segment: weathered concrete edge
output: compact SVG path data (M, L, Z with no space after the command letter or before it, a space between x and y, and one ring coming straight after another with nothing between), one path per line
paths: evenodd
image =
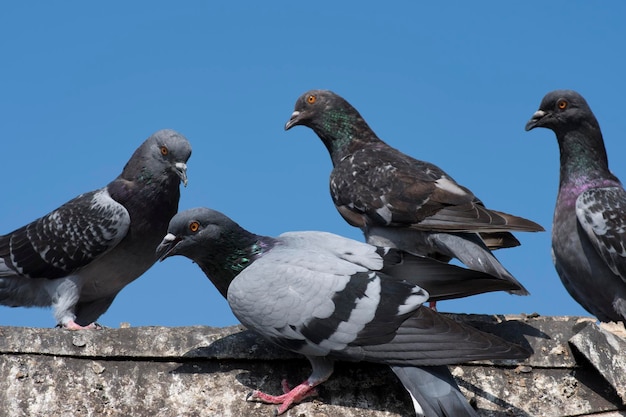
M103 358L107 359L127 357L182 361L189 359L277 360L295 358L301 356L280 349L239 325L221 328L202 326L187 327L145 327L110 329L74 332L57 329L10 327L0 327L0 353L49 355L79 357ZM573 367L577 365L568 342L580 329L594 320L586 317L562 317L515 315L488 315L448 314L448 316L532 349L536 353L525 361L524 365L535 367Z
M569 342L606 380L615 390L622 400L622 403L626 405L626 354L626 340L623 339L599 327L592 323L588 323L583 329L572 337Z

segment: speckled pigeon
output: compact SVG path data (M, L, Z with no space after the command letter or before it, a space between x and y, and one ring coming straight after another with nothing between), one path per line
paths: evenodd
M186 164L192 149L186 138L172 130L160 130L147 139L134 153L119 176L103 188L82 194L46 215L8 234L0 236L0 304L15 307L52 306L55 318L59 326L73 330L99 327L93 322L107 310L120 290L141 275L157 261L155 250L166 231L170 219L177 212L180 193L179 182L187 183Z
M558 90L549 93L544 97L538 110L526 125L527 131L537 127L549 128L555 132L560 150L560 178L552 231L552 250L555 267L566 289L575 300L601 321L626 322L626 193L619 179L609 171L608 160L599 124L584 98L573 90Z
M378 247L324 232L287 232L275 238L248 232L222 213L206 208L197 208L181 212L172 218L168 231L157 251L161 259L176 255L186 256L198 265L227 299L235 316L246 326L281 347L305 355L312 365L312 373L306 381L292 389L283 381L284 395L274 396L254 390L249 399L280 405L276 413L282 414L292 405L315 393L315 387L330 377L335 360L365 361L389 364L411 395L417 415L438 416L477 416L460 392L447 368L443 365L481 359L522 359L530 354L525 349L496 337L450 319L422 305L429 297L428 291L416 283L422 280L441 298L464 296L468 281L478 280L471 294L486 280L510 287L514 284L477 271L469 270L395 249Z
M285 126L286 130L298 125L308 126L319 136L329 152L334 167L330 177L330 192L337 210L349 224L361 228L368 243L381 246L392 246L445 261L456 258L472 269L479 270L515 283L518 287L511 292L522 295L528 294L525 288L503 267L489 250L520 245L510 231L543 231L541 226L529 220L488 209L466 188L457 183L441 169L430 163L417 160L397 150L378 138L355 108L335 93L325 90L310 90L298 98L292 116Z

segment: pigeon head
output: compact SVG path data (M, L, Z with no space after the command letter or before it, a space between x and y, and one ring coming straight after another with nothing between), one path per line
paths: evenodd
M583 176L587 179L604 175L611 175L608 171L608 160L600 127L598 122L586 101L580 94L571 90L558 90L548 93L543 99L539 107L525 127L526 131L537 127L543 127L554 131L559 145L561 160L561 182L567 182L569 178L577 178Z
M196 261L225 243L228 238L228 231L242 229L234 221L217 211L206 208L194 208L177 213L170 221L167 234L157 249L157 256L161 261L171 256L182 255Z
M355 148L360 146L364 142L380 141L355 108L343 98L329 90L310 90L299 97L296 102L295 107L290 119L285 125L285 130L289 130L294 126L301 125L311 128L320 138L327 148L334 162L338 161Z
M186 164L191 154L191 147L187 139L179 133L173 130L168 129L164 129L156 132L145 141L135 152L129 163L125 167L121 177L130 180L136 180L151 181L157 178L168 178L174 173L186 187L187 183Z
M525 130L528 131L537 127L543 127L553 130L558 136L566 133L567 131L580 129L585 124L589 124L598 128L598 124L596 119L586 101L579 93L571 90L555 90L545 95L541 103L539 108L525 126Z
M285 130L288 130L294 126L301 125L309 127L313 129L320 128L324 128L324 123L329 123L331 118L331 114L345 114L357 112L348 102L338 95L328 90L310 90L303 94L297 99L294 110L289 121L285 125Z
M195 262L212 282L225 298L227 295L228 287L237 274L253 263L255 259L265 251L271 249L273 242L272 238L255 235L244 229L227 216L217 211L206 208L194 208L177 213L170 221L168 232L156 250L157 257L162 261L171 256L180 255L184 256Z

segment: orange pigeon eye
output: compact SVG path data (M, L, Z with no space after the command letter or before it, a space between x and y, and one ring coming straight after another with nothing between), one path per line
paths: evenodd
M163 156L164 156L168 155L169 151L167 147L165 146L161 146L160 151Z
M194 221L189 224L189 229L190 231L195 233L196 232L199 230L200 224L196 221Z
M562 99L557 102L557 107L562 110L566 109L568 105L568 102L564 99Z
M306 100L310 104L314 104L316 101L316 96L314 95L309 95Z

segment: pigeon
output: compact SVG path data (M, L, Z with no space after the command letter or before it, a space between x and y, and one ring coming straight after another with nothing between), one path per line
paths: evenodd
M320 138L329 152L333 165L330 181L330 191L335 206L341 215L349 224L362 230L368 243L379 246L391 246L447 262L455 257L470 268L500 277L517 285L511 293L527 295L527 291L495 257L490 250L520 245L510 231L544 231L541 226L527 219L488 209L469 189L460 185L440 168L430 163L414 159L380 140L355 108L339 95L327 90L311 90L299 97L295 105L295 109L285 127L286 131L299 124L311 128Z
M325 232L309 231L284 233L276 237L258 235L246 230L222 213L206 208L196 208L183 211L174 216L157 251L160 260L176 255L186 256L196 263L227 300L234 314L244 325L282 348L302 354L309 360L313 370L307 380L292 389L283 381L284 395L275 396L254 390L247 399L280 405L276 414L282 414L293 405L316 393L314 388L331 377L335 360L376 362L389 365L411 395L418 416L477 416L475 411L464 398L445 365L481 359L525 359L530 353L525 349L495 336L457 322L422 305L430 297L428 289L416 284L423 280L438 298L465 296L468 281L480 281L470 292L475 293L483 281L491 281L505 290L516 286L499 278L392 248L379 247Z
M526 131L539 127L551 129L556 135L560 151L560 173L559 186L553 221L552 236L552 254L555 268L563 284L571 296L584 308L603 322L626 322L626 193L619 179L609 171L608 158L599 124L586 101L579 93L571 90L555 90L544 96L539 108L525 126Z
M177 212L180 194L180 182L187 184L186 163L191 154L190 144L184 136L172 130L160 130L148 138L134 153L119 176L103 188L79 195L43 217L0 237L0 304L13 307L51 306L58 326L72 330L100 328L94 321L106 311L122 288L140 276L157 261L155 251L167 229L170 218Z

